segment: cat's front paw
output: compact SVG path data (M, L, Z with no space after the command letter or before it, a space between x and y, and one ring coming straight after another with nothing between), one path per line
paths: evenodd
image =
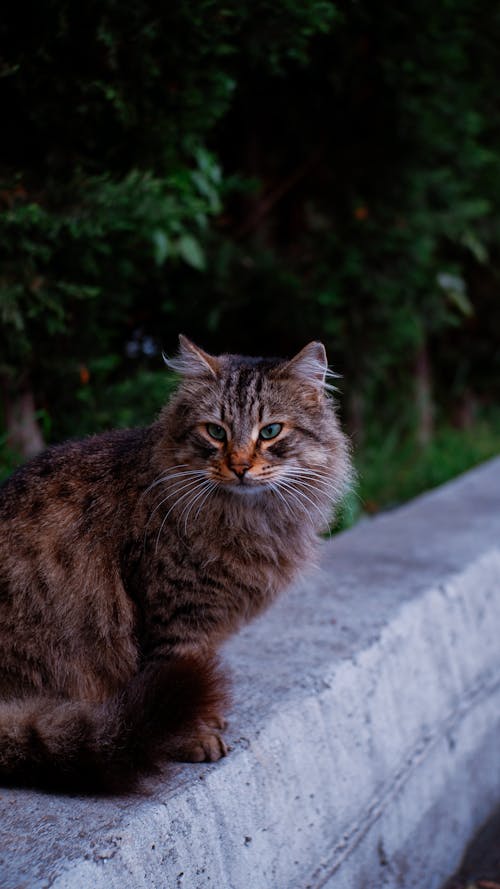
M227 755L228 749L220 733L207 726L206 728L200 729L199 733L188 740L176 752L176 759L185 762L214 762Z

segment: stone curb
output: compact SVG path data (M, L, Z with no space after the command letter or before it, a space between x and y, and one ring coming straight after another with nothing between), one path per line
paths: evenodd
M225 654L235 679L235 703L228 732L231 754L218 765L173 766L141 796L93 799L71 798L19 790L0 790L0 886L4 889L276 889L397 889L437 889L457 865L466 842L500 799L500 465L499 458L393 512L366 521L324 545L320 568L297 585L270 611L228 644Z

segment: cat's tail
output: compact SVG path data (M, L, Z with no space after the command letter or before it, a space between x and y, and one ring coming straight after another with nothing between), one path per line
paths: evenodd
M150 664L132 678L118 694L101 704L37 697L0 703L0 783L44 786L72 792L120 792L133 788L139 776L153 772L160 760L176 758L179 752L192 746L201 728L214 723L227 701L227 683L215 660L188 657L169 662Z

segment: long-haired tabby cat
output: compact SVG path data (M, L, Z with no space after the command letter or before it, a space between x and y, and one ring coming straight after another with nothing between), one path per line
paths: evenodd
M326 356L321 343L310 343L291 361L225 355L212 357L181 336L179 355L169 363L182 376L179 388L156 422L147 428L111 432L53 447L16 471L0 490L0 779L5 782L50 784L63 788L122 788L160 759L216 760L227 752L220 731L227 691L214 654L222 640L267 606L309 560L350 475L348 449L325 388Z

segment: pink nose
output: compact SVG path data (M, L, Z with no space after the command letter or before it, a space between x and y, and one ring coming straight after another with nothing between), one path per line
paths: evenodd
M235 455L229 458L228 464L230 469L241 479L249 469L251 465L250 461L238 455Z

